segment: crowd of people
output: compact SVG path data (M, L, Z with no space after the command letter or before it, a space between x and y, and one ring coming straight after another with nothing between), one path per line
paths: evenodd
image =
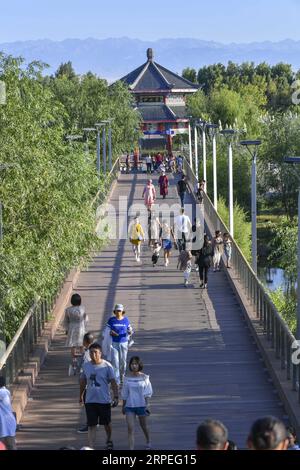
M248 437L246 445L249 450L300 450L300 446L298 445L295 430L292 426L286 427L283 422L273 416L266 416L256 420L251 427ZM239 450L234 441L230 440L228 431L225 425L220 421L212 419L207 419L198 426L196 436L196 445L198 450Z
M70 348L71 360L68 375L80 375L79 403L85 407L86 422L77 432L88 433L88 446L83 449L95 449L97 425L103 426L106 434L106 449L111 451L114 447L112 437L111 408L117 407L122 398L122 413L126 419L128 435L128 446L131 451L135 448L135 423L137 418L145 439L146 450L152 448L148 421L150 413L149 401L153 392L149 375L144 373L142 359L136 355L131 357L127 366L127 358L129 349L133 343L134 330L122 304L116 304L112 316L108 319L99 342L88 329L89 320L79 294L75 293L71 298L71 306L65 310L63 325L67 336L65 345ZM183 273L184 284L187 288L193 267L199 274L200 288L207 288L209 267L213 266L213 272L220 271L222 257L224 253L227 268L231 268L232 242L230 235L216 230L214 238L210 240L199 220L195 219L192 223L184 208L188 186L186 178L182 171L183 163L180 155L176 160L171 157L166 161L159 153L154 159L149 155L146 159L148 173L159 171L158 185L163 199L168 195L169 182L166 172L166 163L171 164L168 168L174 168L181 174L176 188L182 205L179 215L175 217L173 225L165 219L160 220L153 208L156 198L156 190L151 179L147 181L142 194L148 213L148 235L152 266L156 267L159 261L161 251L163 251L164 266L168 267L173 247L179 251L177 266ZM279 420L271 416L256 420L249 433L247 448L255 450L300 450L294 429L288 428ZM230 440L227 428L220 421L209 419L201 423L196 432L196 445L198 450L237 450L236 444ZM0 449L16 449L16 419L11 406L11 398L3 377L0 377ZM145 232L137 216L129 229L129 236L136 262L140 263L141 245L145 238ZM202 181L194 187L195 198L202 204L206 181Z
M96 445L96 437L97 425L103 425L106 433L106 450L113 450L111 415L111 408L118 406L119 398L123 399L122 412L126 418L128 433L129 448L134 450L134 427L137 416L146 441L146 449L151 449L150 435L147 420L150 413L149 408L149 399L152 395L152 388L149 375L144 374L142 359L138 356L132 356L129 362L129 372L126 376L128 348L133 344L132 336L134 332L122 304L116 304L112 315L106 323L100 343L96 341L90 332L86 332L87 324L87 318L84 313L85 309L81 304L80 294L73 294L71 301L72 306L67 308L65 312L64 325L67 335L66 346L71 347L72 368L75 356L77 361L76 373L80 373L80 386L79 403L85 406L86 424L79 429L80 433L88 433L88 440L89 448L94 449ZM74 304L80 305L80 310L74 308ZM110 394L112 389L113 399Z

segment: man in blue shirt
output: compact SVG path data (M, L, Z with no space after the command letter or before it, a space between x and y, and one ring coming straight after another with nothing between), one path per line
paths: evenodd
M125 315L125 311L122 304L116 304L114 310L114 316L110 317L107 324L111 331L112 341L112 363L114 370L116 381L118 385L122 384L126 369L126 362L128 350L128 343L129 337L133 332L132 328L128 319Z

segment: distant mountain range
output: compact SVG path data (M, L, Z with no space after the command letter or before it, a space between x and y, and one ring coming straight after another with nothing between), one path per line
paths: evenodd
M146 49L151 46L154 51L154 60L164 66L180 74L185 67L193 67L197 69L202 66L219 62L226 64L229 60L239 63L246 61L252 61L256 63L265 61L270 64L285 62L291 64L296 71L300 68L300 41L286 40L279 42L255 42L247 44L238 44L234 43L225 45L217 42L186 38L162 39L155 41L146 41L124 37L125 38L116 38L98 39L90 38L82 40L78 39L66 39L62 41L42 40L35 40L0 44L0 51L16 56L23 56L26 61L41 60L49 65L48 73L53 73L61 62L72 61L75 71L80 74L90 71L111 81L121 77L146 61Z

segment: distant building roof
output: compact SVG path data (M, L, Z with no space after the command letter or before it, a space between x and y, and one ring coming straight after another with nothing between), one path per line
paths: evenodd
M180 76L153 61L153 49L147 49L147 56L148 60L144 64L120 79L122 81L128 85L132 92L136 93L149 92L173 92L177 91L190 92L194 92L198 90L199 86Z

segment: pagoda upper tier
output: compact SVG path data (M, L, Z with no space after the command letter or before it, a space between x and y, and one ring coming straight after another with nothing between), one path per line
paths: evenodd
M166 95L174 93L192 93L198 90L199 86L169 70L157 63L153 59L153 49L147 49L147 61L142 65L122 78L120 80L127 84L131 92L135 94L153 94Z

